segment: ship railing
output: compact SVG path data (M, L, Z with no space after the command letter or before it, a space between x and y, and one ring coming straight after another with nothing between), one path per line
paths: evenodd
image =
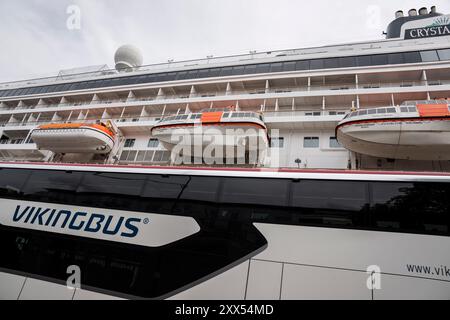
M310 111L304 110L281 110L277 111L269 111L263 112L263 114L265 118L272 117L309 117L330 116L335 116L344 117L347 112L348 111L342 110L308 110Z
M6 122L0 123L0 127L35 127L40 125L52 123L56 124L71 123L84 123L88 124L102 122L113 121L120 125L121 123L140 122L149 122L168 121L180 119L186 119L193 114L197 115L201 114L197 112L192 112L188 114L172 112L173 113L155 114L149 116L131 115L127 115L120 117L97 118L81 119L74 118L70 119L53 120L48 118L31 121L22 121ZM261 112L255 111L234 111L224 112L225 117L235 118L237 117L256 118L263 121L262 117L291 117L300 116L304 117L327 116L344 116L347 112L343 110L309 110L304 111L294 110L280 110L276 111L265 111Z
M44 108L71 107L76 106L97 105L119 103L144 102L195 98L208 98L221 96L240 95L275 94L302 92L310 91L331 90L341 91L359 89L399 88L404 88L422 86L434 86L450 84L450 80L430 80L426 81L412 81L390 82L375 82L354 84L348 84L344 83L340 84L316 85L307 86L305 85L280 87L267 89L239 90L232 90L228 91L224 90L190 93L170 94L164 94L160 96L138 97L135 98L107 99L91 101L90 100L61 103L43 104L20 106L11 107L11 106L2 107L1 110L10 110L33 109L41 107Z
M164 116L160 115L150 116L144 117L136 116L117 118L118 117L112 118L90 119L72 119L52 120L50 119L34 121L12 122L1 123L0 126L6 127L35 126L39 126L39 125L52 123L53 124L76 123L80 123L91 124L98 123L99 121L104 123L108 121L113 121L117 123L126 122L152 121L158 121Z
M12 140L8 139L8 140L6 139L0 140L0 145L21 145L26 144L30 145L35 143L28 141L26 141L24 137L23 139Z

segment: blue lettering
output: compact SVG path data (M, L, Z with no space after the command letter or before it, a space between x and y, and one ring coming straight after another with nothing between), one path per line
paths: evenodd
M52 224L52 227L55 227L61 215L65 214L66 216L64 220L64 221L60 227L64 229L71 215L71 211L65 210L60 210L57 215L55 219Z
M137 226L133 225L132 222L137 222L137 223L141 222L141 219L135 218L129 218L125 223L125 227L131 231L131 233L122 232L121 235L121 236L126 237L130 237L130 238L134 237L138 234L139 230Z
M92 214L84 230L84 231L89 232L98 232L101 228L101 221L102 223L105 218L103 215L97 214ZM99 219L96 223L96 227L94 228L91 227L92 224L96 218Z
M26 214L30 208L30 206L26 207L19 215L20 205L17 205L15 212L13 216L13 221L16 222L20 220Z
M45 224L45 226L48 226L50 223L56 211L56 209L53 209L47 220Z
M81 223L77 225L75 225L76 219L79 217L85 216L88 214L85 212L76 212L73 217L70 223L69 224L69 229L77 230L81 230L83 226L86 223L83 221L81 221Z
M110 225L112 220L114 217L110 215L107 220L105 225L103 229L103 232L104 234L113 235L117 234L123 222L124 218L125 217L120 217L120 218L115 227L113 231L108 230L109 225Z
M72 216L72 211L68 210L62 210L27 206L22 208L21 205L17 205L12 218L14 222L21 222L42 225L54 227L66 228L73 230L81 230L93 233L101 231L104 234L113 236L119 234L123 237L132 238L137 236L139 232L139 228L137 224L143 221L139 218L127 218L123 216L105 215L101 214L92 213L86 222L86 217L90 214L86 212L75 212ZM61 222L63 214L65 216Z
M37 219L39 225L43 225L43 215L44 215L51 210L48 208L44 210L42 208L38 208L38 209L30 223L33 224L34 224Z
M33 213L36 208L35 207L31 207L31 209L24 221L25 223L29 223L28 222L31 217Z

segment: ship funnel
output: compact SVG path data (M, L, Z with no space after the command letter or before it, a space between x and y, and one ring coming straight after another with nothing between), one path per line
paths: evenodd
M404 17L404 14L402 10L398 10L395 14L395 18L399 18Z
M428 13L428 11L426 7L423 7L419 9L419 15L427 15Z
M408 11L408 15L411 16L417 16L417 10L415 9L411 9Z

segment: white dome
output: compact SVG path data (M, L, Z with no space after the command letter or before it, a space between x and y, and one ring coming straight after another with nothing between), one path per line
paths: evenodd
M124 45L119 47L116 52L114 57L115 59L115 64L116 70L121 71L133 69L142 66L143 61L143 57L140 51L137 47L130 45Z

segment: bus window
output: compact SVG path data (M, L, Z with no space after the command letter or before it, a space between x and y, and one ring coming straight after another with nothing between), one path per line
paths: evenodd
M179 198L173 211L174 214L189 215L195 217L198 223L203 226L216 226L222 223L223 219L228 219L228 217L222 217L217 214L217 205L218 195L222 181L222 178L218 177L211 177L191 176Z
M24 189L24 195L27 200L58 202L61 203L74 203L76 191L83 175L83 173L79 172L53 171L43 170L34 170L28 180Z
M163 175L148 175L145 185L140 194L141 196L142 205L141 210L158 213L171 213L175 203L189 179L189 176Z
M0 196L7 197L21 195L23 187L31 172L30 170L19 169L8 169L4 168L0 170Z
M300 180L302 181L292 183L292 206L294 210L293 214L299 219L299 223L303 223L321 226L350 227L363 227L366 223L366 210L368 205L367 192L367 182L346 181Z
M290 184L290 180L284 179L237 178L224 178L224 183L220 199L220 215L234 217L232 225L236 228L243 228L249 225L249 222L280 223L290 224L292 219L288 206L288 200Z
M211 202L216 203L218 199L217 199L219 187L222 180L220 177L200 177L192 176L188 182L179 199L186 200L190 200L204 202Z
M78 195L77 199L81 205L97 207L97 206L109 208L129 210L131 211L135 209L136 204L147 177L144 175L121 173L86 172L77 190Z
M372 226L376 229L388 231L449 235L450 213L450 184L446 183L394 182L371 182L372 197L371 210L372 222Z
M286 179L271 179L249 178L226 178L224 184L221 200L222 203L249 204L260 206L287 206L289 186L290 181Z

